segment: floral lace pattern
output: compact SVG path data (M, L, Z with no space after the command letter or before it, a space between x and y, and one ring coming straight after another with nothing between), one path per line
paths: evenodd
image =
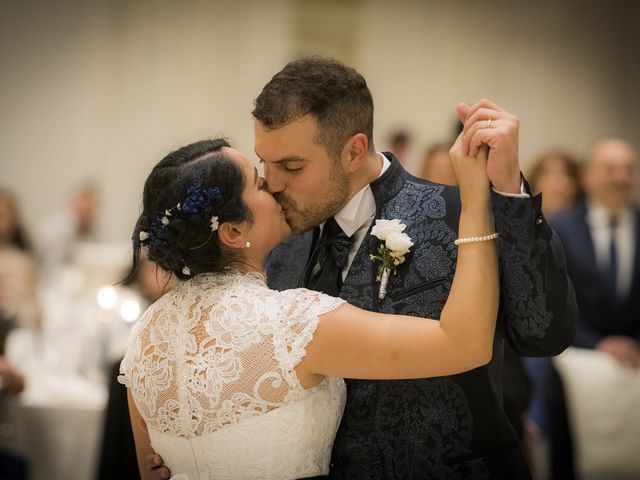
M317 327L318 317L339 307L345 301L305 289L298 289L279 292L268 289L262 275L231 272L222 274L199 275L188 281L180 283L147 310L132 333L129 349L121 365L120 381L130 388L137 406L149 429L150 437L167 436L190 440L217 432L316 395L333 411L327 418L335 417L329 435L327 457L340 417L344 400L344 387L340 379L328 379L312 389L305 389L300 385L294 369L303 357Z

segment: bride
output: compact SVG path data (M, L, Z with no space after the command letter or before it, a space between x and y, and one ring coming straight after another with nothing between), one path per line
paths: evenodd
M177 479L289 479L328 474L331 449L344 405L345 389L342 377L368 379L404 379L449 375L476 368L490 361L498 304L499 280L494 242L475 239L460 245L454 281L440 320L368 312L324 294L302 288L280 292L267 289L262 266L268 253L290 233L285 216L250 162L222 139L197 142L167 155L152 171L144 186L143 209L134 232L134 260L131 275L135 274L142 248L153 262L174 275L170 290L148 309L132 333L129 348L122 364L120 381L126 385L139 465L144 467L146 455L158 452ZM473 237L493 233L485 153L473 158L461 155L460 138L451 151L463 205L459 226L460 237ZM141 467L142 478L150 478L151 471Z

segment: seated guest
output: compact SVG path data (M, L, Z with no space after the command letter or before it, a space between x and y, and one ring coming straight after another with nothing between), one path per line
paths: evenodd
M40 318L37 296L38 275L30 244L19 217L14 196L6 190L0 189L0 310L6 322L11 322L13 326L32 328L39 326ZM8 328L5 324L0 330L7 332Z
M54 214L44 219L41 223L37 233L36 244L43 267L43 272L48 281L55 279L60 268L70 263L73 259L78 242L95 241L99 239L96 230L96 222L99 199L99 190L93 183L86 182L73 191L68 209Z

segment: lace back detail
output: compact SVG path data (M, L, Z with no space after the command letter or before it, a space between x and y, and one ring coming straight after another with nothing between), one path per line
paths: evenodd
M149 308L132 333L129 349L122 363L120 381L131 388L137 406L149 429L161 433L188 439L208 434L238 423L247 418L262 415L309 394L313 390L303 390L293 369L303 357L316 329L318 316L338 307L343 301L317 292L301 289L278 292L267 289L262 275L230 273L214 275L201 275L178 285Z

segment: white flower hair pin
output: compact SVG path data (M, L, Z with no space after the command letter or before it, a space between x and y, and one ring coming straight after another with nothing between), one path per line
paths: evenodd
M404 232L406 225L401 223L398 219L387 220L381 219L377 219L371 233L383 242L378 246L378 255L370 255L371 260L377 260L381 261L376 280L380 282L380 286L378 298L382 300L386 297L388 281L391 274L395 274L397 266L404 263L406 255L414 244L409 236Z

